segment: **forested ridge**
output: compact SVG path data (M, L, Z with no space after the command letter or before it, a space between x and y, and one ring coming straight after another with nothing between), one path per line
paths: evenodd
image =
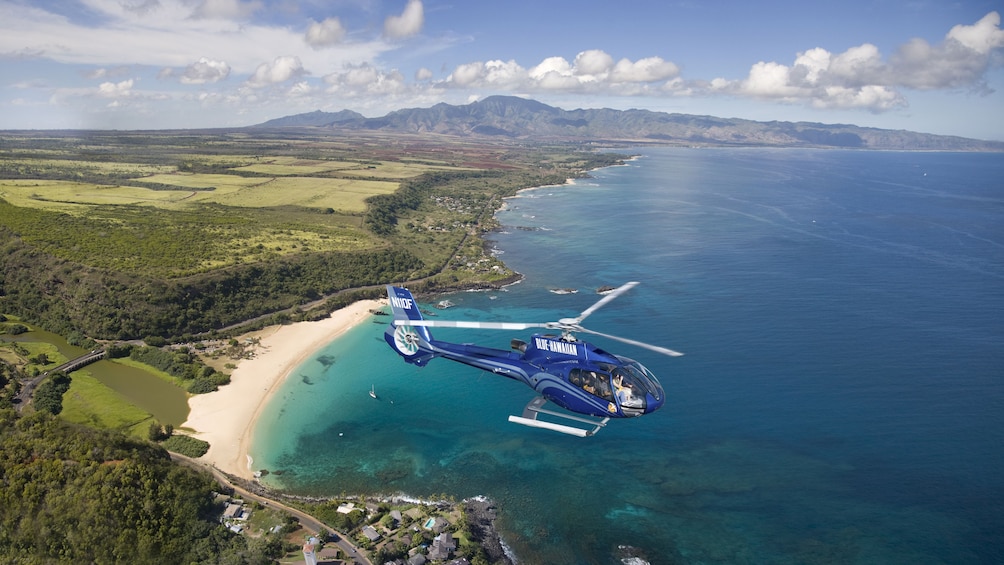
M149 336L180 336L208 331L315 299L338 290L406 278L411 272L422 272L422 263L407 251L390 249L376 252L314 254L228 269L200 276L176 280L139 277L92 267L57 258L30 247L5 228L0 227L0 292L4 311L33 321L51 331L65 335L79 332L96 339L137 339Z
M243 564L274 563L273 558L281 554L281 541L269 535L256 540L233 535L216 521L221 509L214 505L212 494L217 485L210 476L172 463L166 451L158 446L117 433L69 424L42 411L20 418L10 409L0 409L0 562L26 564L73 563Z

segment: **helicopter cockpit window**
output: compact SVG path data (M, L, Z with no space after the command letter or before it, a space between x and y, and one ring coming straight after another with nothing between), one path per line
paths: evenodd
M594 395L612 402L614 397L611 385L610 375L602 372L589 370L576 369L572 369L569 376L569 379L571 383Z
M614 393L618 402L622 408L645 408L645 389L632 375L630 371L626 371L623 367L619 367L613 371L613 381Z
M621 406L636 407L645 407L645 394L651 394L653 398L659 400L663 398L663 387L652 373L641 363L635 360L624 357L616 357L624 362L612 370L614 392Z

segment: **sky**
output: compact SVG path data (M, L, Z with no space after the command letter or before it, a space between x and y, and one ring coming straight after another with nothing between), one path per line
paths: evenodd
M837 123L1004 141L1004 36L1001 0L844 0L840 2L719 0L532 0L0 0L0 129L169 129L242 127L302 112L353 110L374 118L402 108L428 107L438 103L464 104L498 94L530 98L561 108L633 108L730 118Z

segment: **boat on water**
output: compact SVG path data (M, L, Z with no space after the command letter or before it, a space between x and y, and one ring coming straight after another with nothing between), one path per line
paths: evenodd
M375 385L371 385L371 389L369 392L369 394L372 398L377 399L378 397L376 393L375 392Z

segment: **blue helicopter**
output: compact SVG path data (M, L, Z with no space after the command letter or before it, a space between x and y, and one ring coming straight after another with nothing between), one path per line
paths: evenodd
M522 382L539 394L527 404L521 416L508 416L511 422L582 437L592 436L612 419L637 417L657 411L665 403L665 392L656 377L639 362L604 350L574 337L575 332L597 335L671 356L683 355L670 349L586 329L580 325L583 320L601 307L639 283L630 282L611 291L576 318L565 318L556 322L523 323L431 320L424 319L412 294L406 289L388 285L387 290L394 319L385 332L385 340L406 362L422 367L435 357L442 357ZM428 327L514 330L544 328L561 334L534 334L528 342L513 338L510 351L469 344L460 344L434 340ZM585 425L567 425L538 418L541 414ZM576 415L544 408L548 401Z

